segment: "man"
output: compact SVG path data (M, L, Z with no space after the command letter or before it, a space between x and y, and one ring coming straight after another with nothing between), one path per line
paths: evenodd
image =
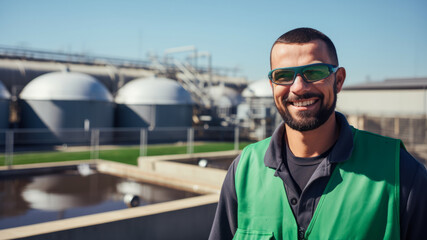
M341 90L346 76L345 68L339 67L336 51L333 43L326 35L314 29L308 28L298 28L283 34L273 45L270 56L271 70L269 76L276 106L284 121L276 130L271 137L246 147L230 166L222 188L210 239L400 239L425 239L424 229L427 225L427 175L425 167L408 154L399 140L384 137L355 129L350 126L343 115L335 111L337 95Z

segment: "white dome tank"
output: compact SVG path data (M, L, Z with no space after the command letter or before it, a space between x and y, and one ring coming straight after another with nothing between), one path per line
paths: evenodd
M253 82L249 84L247 88L242 92L242 96L246 98L254 97L263 98L269 98L273 97L272 89L270 83L271 82L267 79L262 79Z
M193 102L190 95L179 83L174 80L169 79L165 78L160 78L152 77L150 78L141 78L133 80L124 85L117 93L116 99L116 103L121 104L146 104L165 105L188 104L192 104Z
M9 124L9 115L10 97L11 97L9 92L3 83L0 80L0 129L4 129L8 128ZM1 136L4 140L3 134L0 134L0 138ZM0 143L4 142L1 140L0 139Z
M186 138L186 128L192 127L193 102L190 93L185 90L179 83L174 80L163 78L149 77L151 78L141 78L133 80L124 85L117 93L115 100L117 105L116 120L117 118L116 126L128 128L130 127L158 129L169 129L168 131L158 132L153 137L149 136L149 141L155 140L160 141L167 141L182 140ZM173 128L179 129L176 132Z
M3 82L0 81L0 99L4 99L9 100L11 96L9 92L3 83Z
M20 95L20 98L26 100L84 100L103 101L112 102L113 100L112 96L104 85L103 85L95 78L86 74L74 72L52 72L39 76L26 85Z
M219 86L214 86L209 89L209 92L214 101L214 105L218 106L219 107L233 107L238 105L241 101L241 97L239 93L235 89L221 85L217 85Z
M246 89L242 92L242 96L245 98L245 102L239 105L237 111L237 118L242 120L247 121L247 119L260 119L275 118L276 112L273 96L273 92L270 83L269 79L263 79L251 82Z
M67 142L69 136L64 133L64 129L82 129L86 127L95 128L108 128L113 127L114 109L113 98L105 86L96 79L86 74L73 72L54 72L39 76L31 81L23 90L20 95L21 115L21 120L20 124L22 128L46 128L50 130L56 138L63 142ZM73 135L73 139L77 141L83 140ZM31 137L29 133L27 137Z

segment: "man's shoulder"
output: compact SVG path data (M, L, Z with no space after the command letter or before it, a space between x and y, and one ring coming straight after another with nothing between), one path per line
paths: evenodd
M424 182L427 183L427 171L425 166L422 161L419 160L411 154L404 148L400 148L400 167L403 179L405 180L409 179L413 179L416 175L420 175L421 178L424 179ZM412 181L407 181L411 182L412 185Z
M426 170L425 165L410 153L409 153L404 145L403 141L399 139L382 135L368 131L364 130L360 130L353 127L351 128L355 130L353 134L356 132L369 138L374 139L380 141L392 141L399 144L399 149L400 169L404 176L410 176L419 171L423 175L427 174Z
M393 151L397 155L400 148L406 149L403 142L399 139L386 136L371 132L370 131L360 130L352 127L354 139L353 139L356 149L360 149L361 147L365 149L370 149L375 152Z
M379 140L383 139L381 140L400 141L402 141L399 139L390 137L378 134L370 131L358 129L353 127L354 126L350 126L353 132L353 136L355 134L361 135L375 139Z
M271 140L271 137L269 137L267 138L254 143L252 143L248 145L243 149L242 153L243 155L243 152L247 152L255 150L258 150L262 148L268 147L269 144Z
M236 171L244 166L244 168L249 167L249 165L264 166L264 157L266 152L270 145L271 137L259 141L251 144L250 144L244 148L239 157L237 161L235 161Z

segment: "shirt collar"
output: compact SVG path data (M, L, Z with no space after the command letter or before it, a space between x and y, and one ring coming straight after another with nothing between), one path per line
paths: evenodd
M344 115L338 112L335 112L337 123L340 128L340 133L336 143L328 157L329 162L334 163L342 162L347 160L351 155L353 148L353 134L351 128L346 119ZM285 128L285 124L282 122L276 129L273 133L271 139L269 146L265 154L264 159L265 166L276 169L279 168L284 158L282 148L287 146L284 140Z

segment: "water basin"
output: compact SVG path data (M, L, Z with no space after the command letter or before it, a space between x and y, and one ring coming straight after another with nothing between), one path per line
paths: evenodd
M57 170L48 173L39 171L31 173L8 175L0 175L0 229L16 227L45 222L58 220L122 209L147 205L192 197L200 195L196 193L176 189L128 178L103 173L89 167L75 167Z

